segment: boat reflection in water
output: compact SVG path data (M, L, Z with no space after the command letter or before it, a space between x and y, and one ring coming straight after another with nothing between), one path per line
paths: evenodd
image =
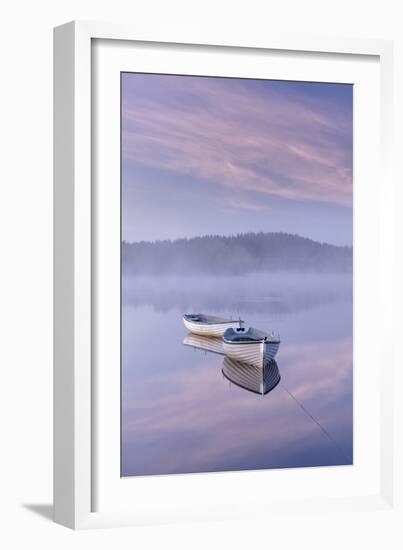
M266 395L276 387L280 381L280 375L277 363L273 360L267 360L264 364L259 366L236 360L226 355L223 340L214 337L202 336L189 333L183 340L183 344L190 347L210 353L224 356L222 367L223 376L232 383L244 389L257 394Z
M184 338L183 343L184 345L207 352L221 355L225 355L222 339L207 336L203 336L190 333Z
M273 360L266 362L263 367L249 364L232 359L229 357L225 357L223 362L222 373L229 381L244 389L260 395L266 395L276 387L281 379L277 363Z

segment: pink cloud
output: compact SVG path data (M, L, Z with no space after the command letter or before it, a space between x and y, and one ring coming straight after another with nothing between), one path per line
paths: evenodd
M153 167L204 179L217 185L235 189L275 195L279 197L351 204L352 187L351 151L348 144L351 140L351 121L348 116L326 108L319 102L313 105L289 95L282 95L272 91L262 96L239 85L231 86L227 81L191 78L185 90L186 102L171 102L150 97L143 93L135 94L135 79L133 89L123 106L123 153L125 158ZM176 81L170 80L166 92L168 99L184 92L183 78Z

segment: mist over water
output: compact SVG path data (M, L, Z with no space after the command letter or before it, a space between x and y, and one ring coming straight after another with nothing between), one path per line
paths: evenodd
M352 379L352 275L310 275L295 272L231 277L140 277L127 274L122 278L122 472L123 476L351 464L353 456ZM244 319L247 325L281 334L281 345L276 359L281 378L280 383L266 395L257 395L231 382L222 374L224 357L182 345L187 332L180 317L185 312L207 313Z
M352 294L351 276L337 274L325 276L294 272L285 272L272 274L254 274L243 276L181 276L138 277L126 276L122 287L124 304L133 307L150 306L157 312L175 310L181 314L187 312L213 312L236 318L243 313L261 312L270 317L289 314L298 311L302 311L327 303L347 301L351 302Z

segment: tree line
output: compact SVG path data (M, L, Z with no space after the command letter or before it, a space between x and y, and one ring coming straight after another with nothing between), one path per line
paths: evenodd
M222 275L284 271L333 272L352 272L352 248L347 246L339 246L318 242L308 238L286 233L242 233L230 236L211 235L189 238L148 242L122 243L122 269L134 275L160 275L164 274L185 275L207 274Z

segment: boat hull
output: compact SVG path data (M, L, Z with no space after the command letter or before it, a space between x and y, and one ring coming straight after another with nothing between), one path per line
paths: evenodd
M221 323L207 323L193 322L183 318L184 324L188 331L194 334L203 336L222 337L228 328L233 328L239 326L239 322L237 321Z
M223 345L224 350L227 356L234 360L246 363L261 368L269 361L273 360L276 355L280 345L280 341L269 342L271 341L251 342L228 342L224 340Z

